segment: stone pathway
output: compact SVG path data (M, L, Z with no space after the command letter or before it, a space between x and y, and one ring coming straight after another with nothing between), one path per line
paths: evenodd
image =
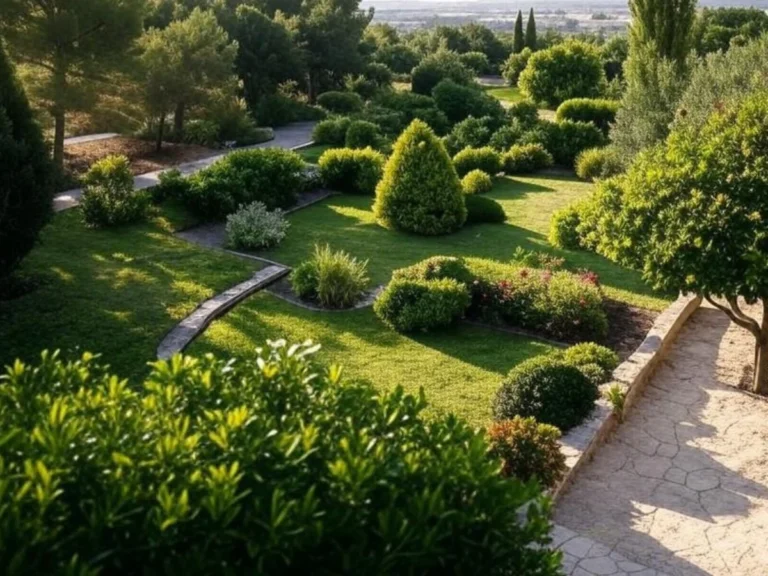
M274 129L275 138L267 142L239 149L266 148L273 147L291 149L300 148L311 143L311 134L316 122L301 122ZM78 188L58 194L54 197L54 211L58 212L78 205L82 190ZM225 156L228 152L220 154L192 162L176 166L184 175L192 174L212 164ZM136 176L134 180L134 189L139 190L146 189L157 185L160 174L168 169L164 169Z
M98 134L94 134L72 137L64 139L64 146L73 145L86 143L96 141L110 139L118 136L120 134L114 133L102 133Z
M765 576L768 568L768 402L736 389L751 367L754 343L751 334L731 324L724 313L703 306L688 321L665 361L611 441L598 449L593 461L585 465L556 507L555 522L572 537L560 545L566 554L566 568L572 575L647 574L639 569L634 572L621 567L612 554L617 554L656 574L675 576ZM600 563L585 560L598 552L607 552ZM598 544L585 553L581 537Z

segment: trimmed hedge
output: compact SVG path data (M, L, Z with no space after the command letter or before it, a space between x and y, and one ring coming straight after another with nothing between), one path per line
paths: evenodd
M538 107L532 100L526 99L512 103L507 110L507 115L508 119L518 121L523 128L530 128L534 126L539 122Z
M433 256L411 266L392 271L392 279L430 280L441 279L452 279L458 282L469 285L474 281L474 277L463 258L446 256Z
M523 362L510 371L497 393L492 406L494 418L498 420L507 420L518 416L535 418L537 421L555 426L564 432L580 424L593 411L595 402L599 397L598 388L575 367L547 356L539 356Z
M454 155L466 147L477 148L483 147L487 145L493 132L493 128L494 122L492 118L488 117L479 118L469 117L455 125L448 136L443 139L446 148L450 154Z
M569 120L564 120L560 122L547 124L545 130L547 139L545 147L552 155L555 162L560 165L573 168L577 156L584 150L606 146L606 138L600 129L590 122L576 122Z
M382 176L386 159L384 155L370 148L360 150L356 149L344 148L346 149L328 149L320 157L318 161L319 174L324 186L330 189L347 193L373 195Z
M381 320L392 329L402 332L427 331L452 325L462 317L470 301L469 293L466 285L449 278L434 280L395 279L390 282L374 303L374 311Z
M464 194L468 195L483 194L489 192L493 186L493 180L487 173L478 169L476 169L469 172L462 178L461 183Z
M321 94L317 97L317 104L329 112L337 114L349 114L361 111L363 107L363 100L358 93L351 92L329 91Z
M509 148L518 143L523 134L521 124L515 119L512 124L501 127L497 131L493 133L488 142L490 146L502 153L508 150Z
M501 158L504 173L508 175L525 174L531 173L553 166L553 159L551 155L541 144L525 144L523 145L514 145Z
M505 222L507 218L506 214L502 206L497 202L490 198L474 195L470 195L465 197L468 216L467 217L467 224L479 224L486 223L497 224Z
M453 159L453 163L459 176L462 177L474 170L480 170L491 176L495 175L501 171L502 167L502 159L500 154L493 148L488 146L480 148L465 148L455 155Z
M327 144L335 146L341 146L345 145L347 131L351 124L351 120L346 117L339 117L335 118L329 118L321 121L316 124L313 130L312 137L313 141L317 144Z
M453 416L426 413L426 399L405 394L401 388L385 393L361 381L343 379L341 369L316 362L317 346L276 341L244 358L181 357L155 362L144 382L128 382L115 375L91 353L71 363L45 352L35 365L18 362L0 377L0 486L0 532L3 536L0 570L3 574L182 574L189 576L249 574L369 574L444 573L447 562L457 573L558 575L559 554L549 550L549 503L536 486L500 477L498 460L489 458L483 434Z
M592 122L607 136L611 124L615 121L615 117L620 105L620 101L603 99L576 98L565 101L557 108L556 117L558 121L566 120L586 122Z
M562 360L582 371L590 380L599 385L609 381L613 371L619 366L619 358L617 354L608 348L592 342L583 342L570 347L563 352L560 356Z

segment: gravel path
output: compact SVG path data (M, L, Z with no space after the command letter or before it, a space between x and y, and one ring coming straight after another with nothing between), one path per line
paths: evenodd
M72 137L64 139L64 146L80 144L113 138L119 135L116 133L101 133L99 134L93 134L80 136L76 137Z
M749 372L753 355L754 340L748 332L731 324L725 315L709 307L701 307L683 329L670 354L612 441L599 449L592 463L587 464L558 504L554 518L558 525L601 545L600 550L621 554L637 564L671 576L764 576L768 571L768 402L737 389ZM566 557L570 574L581 576L623 574L608 562L591 564L573 555Z

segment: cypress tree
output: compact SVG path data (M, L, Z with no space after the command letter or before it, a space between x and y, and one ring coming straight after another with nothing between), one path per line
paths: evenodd
M523 22L522 11L519 9L515 25L514 32L513 49L514 53L520 53L525 46L525 42L523 30Z
M27 98L16 79L13 69L0 43L0 281L6 278L35 244L39 233L51 215L54 184L54 173L40 128L34 120Z
M696 13L696 0L630 0L629 4L632 21L629 32L630 46L630 57L633 51L638 51L652 46L659 58L665 58L674 62L679 66L683 66L690 50L692 41L692 31Z
M533 51L535 51L537 42L536 25L534 15L534 11L531 7L529 14L529 18L528 18L525 36L525 46L529 48Z

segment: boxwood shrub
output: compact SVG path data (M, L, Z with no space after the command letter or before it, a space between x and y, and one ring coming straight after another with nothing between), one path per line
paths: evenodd
M603 133L607 135L611 124L615 121L615 117L620 105L619 101L603 99L577 98L565 101L557 108L556 117L557 121L568 120L586 122L591 122L597 126Z
M519 145L513 145L501 158L503 172L508 175L526 174L535 172L552 166L553 162L552 155L540 144L521 144Z
M578 425L590 414L599 395L598 387L583 375L576 367L545 355L526 360L511 370L504 380L493 401L493 412L495 420L508 420L516 416L534 417L537 421L555 426L564 432Z
M0 486L1 573L6 574L184 574L188 576L249 574L444 573L447 566L459 573L558 575L559 554L548 549L549 504L536 486L501 477L498 459L488 457L484 436L456 417L425 414L425 399L406 395L400 388L384 393L365 383L341 378L342 370L315 362L313 344L289 346L279 340L245 358L180 357L154 363L144 382L127 382L113 374L90 353L70 363L45 352L37 364L15 363L0 379Z
M462 177L474 170L480 170L491 176L495 175L500 172L502 167L501 156L495 149L489 146L479 148L465 148L455 155L453 159L453 163L459 176Z
M505 152L512 146L518 143L523 133L521 125L516 120L511 124L503 126L493 133L488 142L489 145L500 152Z
M450 278L432 280L404 279L393 279L379 296L374 304L374 310L378 317L392 329L403 332L426 331L449 326L462 318L469 303L469 293L466 285Z
M313 129L312 138L316 144L326 144L336 146L341 146L345 145L347 131L351 123L350 119L346 117L337 117L323 120L317 123Z
M468 173L462 178L461 183L464 194L469 195L481 194L489 192L493 186L493 180L487 173L479 169L474 169Z
M384 166L386 159L382 154L370 148L362 149L346 149L329 149L322 154L318 161L319 173L324 186L333 190L347 193L373 195L377 185L382 176Z
M210 220L221 219L234 212L239 206L258 201L263 202L268 210L289 207L295 203L298 191L302 189L304 181L304 161L295 152L274 148L234 151L212 165L196 173L189 178L190 187L182 199L190 209L201 218Z
M458 84L449 79L444 79L431 92L436 105L446 116L451 123L456 123L470 116L477 117L493 117L497 123L502 123L505 112L499 100L489 95L477 86L468 86Z
M560 165L570 168L574 167L576 157L583 151L592 148L604 147L607 142L606 138L599 128L590 122L564 120L559 122L546 124L547 139L545 147L552 155L555 162Z
M317 96L317 104L331 113L340 114L350 114L362 110L363 106L363 100L359 94L352 92L328 91Z
M502 206L493 199L481 196L473 195L467 195L465 199L467 210L467 224L476 224L487 223L496 224L505 222L507 218L506 214Z
M463 258L447 256L433 256L413 265L393 271L392 279L428 280L443 279L448 278L467 285L471 284L475 278Z
M363 120L356 120L351 122L346 132L345 139L345 147L360 149L368 147L377 148L381 142L382 136L378 126L374 123Z

